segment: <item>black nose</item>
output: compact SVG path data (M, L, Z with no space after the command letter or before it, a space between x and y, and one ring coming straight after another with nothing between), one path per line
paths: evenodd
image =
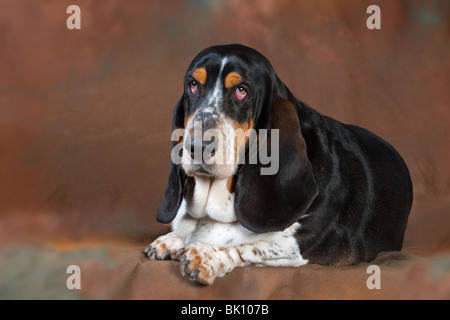
M201 151L201 154L197 155L201 158L198 159L201 160L203 156L205 150L210 144L209 151L209 155L205 155L208 156L214 156L214 155L216 151L214 145L210 145L216 140L212 136L211 140L204 140L200 138L190 138L192 139L186 141L186 148L190 153L192 159L195 159L195 150L199 150L197 152Z

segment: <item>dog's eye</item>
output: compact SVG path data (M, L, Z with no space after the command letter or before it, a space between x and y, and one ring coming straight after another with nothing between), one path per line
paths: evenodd
M198 90L198 85L197 81L193 80L195 81L192 81L189 83L190 87L192 93L196 93Z
M246 97L247 93L247 92L244 87L238 87L236 90L236 97L240 100L242 100Z

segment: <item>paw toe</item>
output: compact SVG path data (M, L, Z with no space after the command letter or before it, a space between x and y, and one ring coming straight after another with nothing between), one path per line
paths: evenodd
M177 255L181 248L185 247L182 239L173 232L166 235L162 236L157 239L146 248L144 249L143 254L147 256L150 260L178 260Z

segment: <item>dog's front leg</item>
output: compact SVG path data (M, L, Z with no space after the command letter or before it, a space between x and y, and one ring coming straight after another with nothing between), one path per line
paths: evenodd
M143 253L151 260L178 260L180 252L178 251L184 247L184 240L175 232L171 232L159 237L146 248Z
M236 267L241 267L249 265L264 266L279 266L298 267L309 262L302 257L296 240L293 236L284 234L286 236L273 239L278 241L272 241L260 240L253 243L242 244L235 247L225 248L219 248L199 242L193 243L181 250L182 256L180 260L182 267L182 273L198 283L205 284L212 284L216 278L221 277L230 272Z
M191 279L201 284L212 284L216 278L221 277L230 272L236 267L246 266L246 264L241 258L237 249L235 248L220 248L199 242L194 242L185 248L180 261L182 268L182 273Z

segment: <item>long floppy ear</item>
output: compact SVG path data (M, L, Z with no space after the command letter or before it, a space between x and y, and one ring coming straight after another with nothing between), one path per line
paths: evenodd
M278 172L272 175L262 175L260 170L264 167L259 161L256 165L247 163L241 166L237 176L235 195L235 212L240 223L249 230L259 233L277 231L282 231L297 221L309 207L317 195L317 189L311 165L306 153L306 144L301 132L299 119L294 104L277 96L272 103L270 113L270 123L267 132L267 150L273 150L270 157L274 160L278 151L279 163ZM279 129L279 150L271 147L273 143L271 129ZM263 142L260 133L259 138L260 147Z
M156 218L158 222L165 223L169 223L174 219L181 204L183 196L183 192L186 176L184 172L181 168L181 165L171 162L171 165L169 174L163 197L157 212ZM176 105L173 112L173 116L172 131L179 128L184 128L184 94L179 100ZM172 150L175 145L179 143L178 141L172 141Z

